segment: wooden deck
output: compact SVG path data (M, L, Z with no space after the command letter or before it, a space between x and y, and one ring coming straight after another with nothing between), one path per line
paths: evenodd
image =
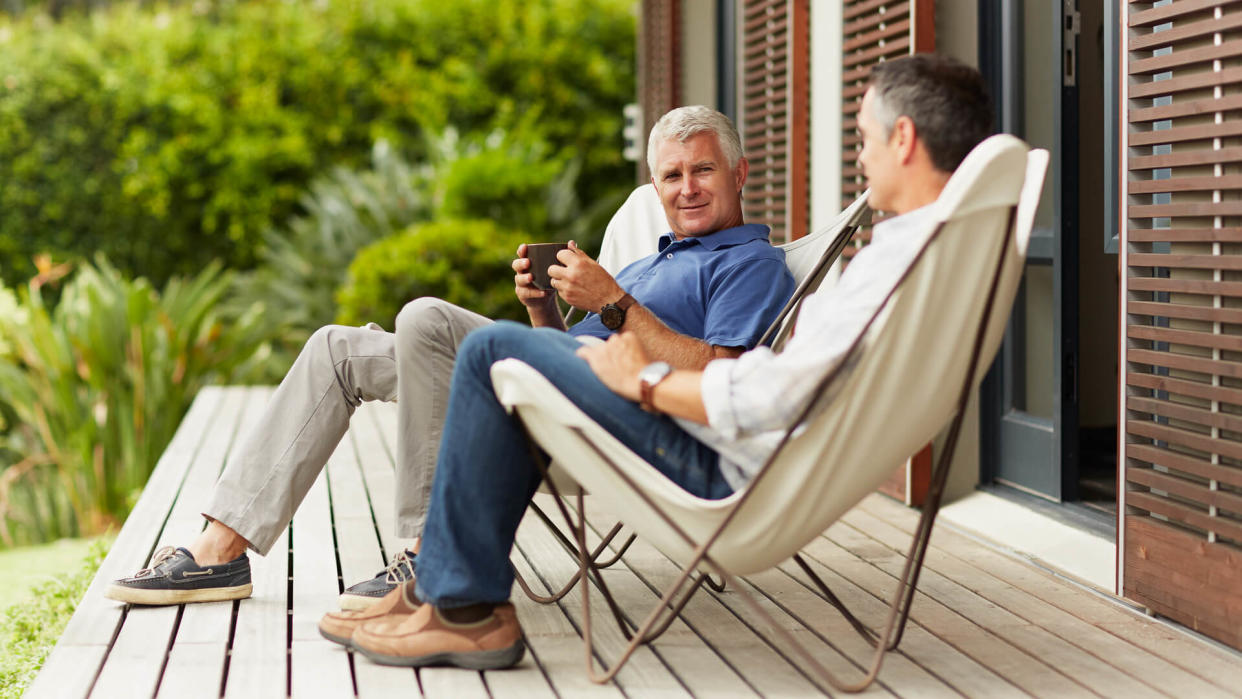
M200 511L236 437L263 408L270 391L253 387L204 390L184 420L78 611L27 697L271 697L296 696L560 697L811 696L822 694L788 660L788 654L756 634L758 623L734 593L700 592L667 634L639 652L612 685L593 686L584 674L579 598L576 592L557 605L543 607L514 592L530 653L516 669L484 672L444 669L411 670L376 666L320 638L315 625L345 584L371 576L401 544L391 537L395 405L368 405L359 410L350 432L271 555L252 558L256 595L247 601L160 608L130 608L101 598L106 582L141 568L158 545L188 542L202 526ZM1242 658L943 526L937 528L907 634L868 694L889 696L1236 697L1242 689ZM827 582L870 624L878 623L916 521L916 512L873 495L803 551ZM869 649L826 603L809 590L796 566L786 565L747 580L773 614L835 669L853 676ZM607 574L608 583L630 609L644 612L657 598L654 591L675 573L668 559L640 542ZM522 572L550 587L571 575L574 564L536 519L521 527L513 560ZM604 659L615 657L622 637L602 616L594 622Z

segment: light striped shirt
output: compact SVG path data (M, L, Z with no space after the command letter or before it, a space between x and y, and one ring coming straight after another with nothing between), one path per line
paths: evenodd
M708 364L702 376L701 395L709 422L707 426L678 418L679 425L697 439L719 452L721 473L736 491L750 481L775 449L784 432L803 410L820 380L840 362L932 232L934 204L876 224L870 244L853 258L836 285L807 296L797 318L796 331L779 354L763 346L734 359L718 359Z

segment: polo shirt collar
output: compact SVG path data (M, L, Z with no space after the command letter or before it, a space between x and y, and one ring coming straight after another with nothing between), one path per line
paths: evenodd
M740 226L725 229L703 236L685 238L681 242L688 244L695 241L709 250L714 250L724 247L742 244L756 239L768 241L770 230L768 226L761 224L744 224ZM676 241L671 231L660 236L657 250L662 251Z

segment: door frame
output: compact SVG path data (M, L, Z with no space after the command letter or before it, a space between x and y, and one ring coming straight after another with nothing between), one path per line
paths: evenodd
M1077 86L1063 77L1055 102L1060 117L1054 125L1054 143L1074 142L1075 148L1052 147L1047 187L1053 187L1053 236L1032 236L1028 257L1050 257L1053 270L1054 337L1053 374L1061 382L1053 398L1051 453L1056 471L1042 496L1060 502L1076 500L1079 496L1078 431L1078 193L1074 178L1064 174L1079 172ZM1023 131L1021 3L980 0L978 7L979 66L992 92L998 129L1008 133ZM995 480L1005 447L1002 436L1016 381L1006 369L1014 361L1020 361L1024 348L1018 345L1011 321L1000 352L981 385L980 438L980 483L989 484ZM1057 53L1064 65L1067 58L1076 73L1077 43L1069 47L1074 55L1066 57L1065 32L1056 32ZM1077 10L1076 0L1062 0L1049 9L1062 14ZM1014 305L1018 309L1025 302L1021 294ZM1064 27L1063 18L1055 26Z

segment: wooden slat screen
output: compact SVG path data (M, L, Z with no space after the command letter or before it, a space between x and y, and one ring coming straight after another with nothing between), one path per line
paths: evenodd
M656 121L670 110L680 105L680 0L643 0L638 35L639 52L638 81L639 101L642 106L643 124L641 139L643 154L638 163L638 180L640 184L650 181L650 173L646 163L646 138Z
M934 51L935 47L934 20L934 6L932 0L844 0L843 16L842 113L842 208L854 201L866 188L865 179L856 161L863 141L858 130L857 117L872 67L882 61L918 52ZM859 232L853 247L845 249L843 256L849 259L869 238L869 229Z
M1130 0L1126 22L1126 182L1123 269L1125 424L1121 586L1124 596L1228 644L1242 648L1242 494L1242 138L1242 5L1224 0Z
M795 239L806 234L809 218L808 184L809 180L809 22L810 0L743 0L741 7L742 46L740 62L741 88L740 123L744 148L750 164L750 172L744 192L744 212L747 222L767 224L771 227L773 242Z

